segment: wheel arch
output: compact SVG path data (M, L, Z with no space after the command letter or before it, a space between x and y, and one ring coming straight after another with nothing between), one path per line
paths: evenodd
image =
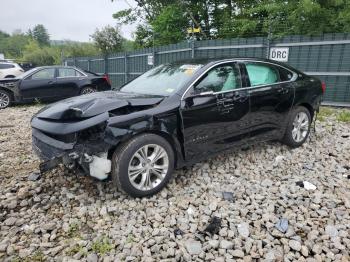
M14 92L12 90L2 87L0 87L0 91L1 90L8 92L10 95L13 102L14 99Z
M173 151L174 155L174 168L183 166L184 161L182 149L181 145L177 138L175 138L170 134L164 131L154 129L150 129L150 130L141 131L128 136L123 139L117 144L116 145L111 147L108 151L108 157L110 160L115 150L120 147L124 144L129 142L132 139L137 136L140 136L146 134L152 134L157 135L165 139L170 145Z
M3 78L15 78L17 76L13 75L7 75Z
M300 103L296 106L301 106L306 108L306 110L307 108L309 112L311 117L311 121L313 120L314 116L315 110L311 104L306 102L301 102L303 103Z

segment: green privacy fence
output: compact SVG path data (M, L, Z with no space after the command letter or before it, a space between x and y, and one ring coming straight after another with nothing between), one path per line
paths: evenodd
M114 88L118 88L156 65L163 63L192 58L250 57L265 58L269 56L271 49L280 50L288 50L287 63L296 68L310 75L316 76L326 83L327 88L324 100L327 103L350 105L350 34L325 34L321 36L289 36L271 39L267 37L240 38L219 40L207 40L191 42L185 42L164 46L133 51L131 52L111 54L105 57L86 57L66 58L65 64L79 67L83 69L98 73L107 73L110 77Z

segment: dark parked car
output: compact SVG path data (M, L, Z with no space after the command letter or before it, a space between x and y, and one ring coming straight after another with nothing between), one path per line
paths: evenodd
M107 75L101 76L94 73L82 70L74 67L52 66L46 67L38 67L30 70L15 78L0 80L0 109L6 108L13 103L24 102L30 102L36 99L43 101L55 101L83 94L91 93L93 92L111 90L110 82Z
M320 81L284 64L262 59L244 59L240 58L211 61L193 60L160 65L149 71L122 87L120 91L112 91L96 93L69 99L47 106L38 112L32 119L33 149L44 160L39 168L44 172L62 163L69 168L80 168L95 178L104 179L110 175L118 187L132 196L140 197L153 194L161 190L169 180L174 169L197 162L223 150L267 140L279 140L291 147L298 147L304 143L310 131L310 125L319 106L325 87Z

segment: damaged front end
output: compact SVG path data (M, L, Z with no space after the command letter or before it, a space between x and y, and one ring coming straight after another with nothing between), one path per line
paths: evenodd
M43 160L39 167L42 174L62 164L68 169L73 170L80 168L87 174L101 180L106 179L111 170L111 162L108 158L108 152L111 147L115 146L117 142L113 139L108 138L108 132L106 132L106 124L104 122L92 127L72 133L63 135L57 135L40 130L33 127L32 134L33 151ZM116 142L111 144L111 140Z
M68 99L54 104L44 108L37 113L32 119L31 123L32 127L32 142L34 152L43 160L39 167L41 172L44 173L62 164L67 168L72 170L81 169L86 173L100 180L106 179L111 171L111 161L109 157L110 150L116 147L123 137L132 131L125 129L121 129L109 126L109 122L111 118L130 113L130 107L134 106L135 110L144 108L145 106L157 104L160 100L158 99L138 99L122 94L116 95L116 92L101 92L103 93L94 94Z

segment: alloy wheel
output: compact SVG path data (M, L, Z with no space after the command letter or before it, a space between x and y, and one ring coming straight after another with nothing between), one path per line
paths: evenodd
M164 179L168 171L169 165L169 158L167 153L165 149L159 145L153 144L149 144L142 147L135 152L131 159L129 163L128 170L128 174L130 182L133 186L139 190L145 191L150 190L154 188L160 184Z
M90 87L87 87L83 89L82 92L83 96L85 94L88 94L96 92L96 90Z
M9 105L10 101L10 97L5 93L0 92L0 109L6 108Z
M309 129L309 120L308 115L304 112L299 112L295 117L293 124L292 136L295 142L299 143L300 142L304 140L308 133Z

